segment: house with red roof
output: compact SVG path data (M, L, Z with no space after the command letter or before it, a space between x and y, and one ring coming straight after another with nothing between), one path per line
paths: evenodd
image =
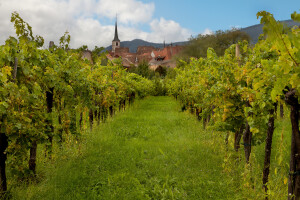
M178 54L183 48L182 46L173 46L172 44L168 46L166 46L162 49L153 47L154 46L139 46L137 49L136 53L133 53L129 52L129 48L127 47L121 47L120 43L120 39L118 37L117 21L116 20L115 27L115 33L114 38L112 42L112 50L108 52L107 57L109 60L113 60L117 58L121 58L122 59L122 63L124 67L129 68L134 66L138 66L139 63L146 61L149 65L150 69L156 70L159 66L166 67L170 68L169 67L173 68L176 67L176 61L173 59L174 55Z

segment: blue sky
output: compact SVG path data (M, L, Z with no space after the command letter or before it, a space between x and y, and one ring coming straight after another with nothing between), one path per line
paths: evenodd
M50 40L58 43L59 39L67 29L71 36L71 47L76 48L87 44L91 50L94 46L106 46L110 45L113 38L116 13L118 13L118 25L120 42L136 39L141 39L152 42L162 42L165 40L167 43L188 40L191 35L206 34L218 30L227 30L233 27L242 28L260 23L256 16L257 11L265 10L272 13L277 20L285 20L290 19L290 14L295 11L300 12L300 0L291 0L287 1L279 0L204 0L98 0L0 0L0 44L4 43L5 39L14 34L14 29L10 21L10 16L13 11L17 11L23 19L31 25L35 34L43 36L47 44Z
M182 26L193 31L195 33L200 33L208 28L214 31L230 29L232 26L245 27L257 24L259 21L256 17L256 13L259 11L265 10L273 14L277 20L283 20L290 19L290 14L295 11L300 12L300 0L223 0L182 0L143 0L143 2L155 2L155 8L154 17L158 18L162 16L167 19L171 19L177 22Z

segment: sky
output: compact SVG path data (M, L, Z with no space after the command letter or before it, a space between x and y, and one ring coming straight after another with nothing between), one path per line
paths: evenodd
M142 39L151 42L161 43L164 41L168 43L180 41L185 41L200 34L211 34L215 31L220 30L228 30L232 28L243 28L260 23L255 14L259 11L265 10L273 14L276 20L285 20L290 19L290 14L295 11L300 12L300 0L189 0L0 0L0 44L4 44L5 40L10 36L15 36L13 26L10 21L11 13L17 11L24 20L32 26L34 35L41 35L45 40L45 47L48 46L49 41L53 41L57 44L61 36L67 31L71 34L71 40L70 44L71 48L77 48L83 45L88 45L89 49L93 49L96 46L101 47L105 47L110 45L114 36L114 27L117 13L118 19L118 26L119 38L121 41L129 41L135 39Z

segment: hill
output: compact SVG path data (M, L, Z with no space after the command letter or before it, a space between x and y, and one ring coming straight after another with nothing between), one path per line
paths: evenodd
M252 45L253 44L257 43L259 36L259 35L263 33L263 24L259 24L255 25L240 29L241 31L246 33L250 36L251 40ZM290 27L297 25L300 26L300 23L298 23L292 20L284 20L286 21L281 21L282 23L288 25L286 26Z
M164 44L162 43L155 43L149 42L139 39L135 39L131 41L121 41L121 47L129 47L129 51L135 54L138 47L139 46L152 46L156 48L163 48L164 46ZM172 43L173 46L181 46L187 44L188 41L183 41L185 42L178 42ZM112 46L110 45L104 50L108 50L108 51L112 49ZM166 45L170 45L171 44L166 44Z
M163 48L165 44L161 43L155 43L149 42L139 39L135 39L131 41L121 41L121 47L129 47L129 51L135 54L138 47L139 46L152 46L156 48ZM250 36L251 40L251 42L249 42L253 44L257 43L259 36L259 35L263 33L263 26L262 24L259 24L255 25L240 29L241 31L246 33ZM283 21L280 21L290 27L297 25L300 26L300 23L296 22L295 22L292 20L287 20ZM184 45L188 43L188 41L185 41L181 42L176 42L172 44L175 46L180 46ZM108 50L108 51L112 49L112 46L110 45L104 50ZM165 45L169 45L171 44L167 44Z

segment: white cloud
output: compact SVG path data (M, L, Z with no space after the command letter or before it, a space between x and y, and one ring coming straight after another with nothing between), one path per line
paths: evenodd
M150 24L152 32L148 35L147 40L157 42L162 42L164 38L167 42L175 42L179 41L186 40L191 36L191 32L190 31L186 29L181 27L178 23L172 20L165 20L164 18L160 18L160 20L154 19Z
M213 31L208 28L206 28L202 34L203 35L212 35L213 33Z
M100 0L98 4L97 3L96 11L98 15L107 17L111 19L115 18L116 14L118 14L118 21L122 22L123 23L132 23L147 22L151 20L155 8L154 3L145 4L139 1L135 0Z
M151 32L144 32L140 30L132 28L122 26L118 26L119 38L122 41L120 42L124 41L136 39L142 39L151 42L159 43L163 43L164 39L167 43L182 41L183 41L187 40L191 35L191 31L187 30L189 29L182 28L179 24L174 21L170 20L166 20L163 18L158 19L160 20L156 19L152 20L150 23Z
M102 20L115 18L116 13L118 13L118 25L119 37L121 41L130 40L138 38L154 42L161 42L165 39L170 42L186 40L191 34L187 29L182 28L179 24L174 21L162 18L158 19L153 19L153 15L155 8L154 3L144 3L139 0L21 0L0 0L0 45L11 35L14 35L14 29L10 19L12 11L17 11L23 19L31 25L35 35L40 35L45 38L45 46L47 46L49 41L53 40L57 44L60 37L68 30L71 36L71 47L76 48L84 44L88 45L91 50L95 45L100 46L106 46L110 45L114 34L114 24L110 25L105 25L101 24ZM146 32L138 29L139 24L150 24L151 32Z

